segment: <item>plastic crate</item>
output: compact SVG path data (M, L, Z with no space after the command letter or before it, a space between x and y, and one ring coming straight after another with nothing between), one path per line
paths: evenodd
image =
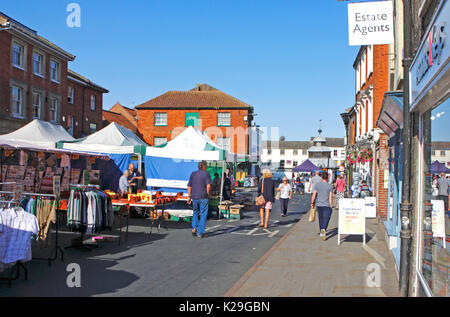
M192 216L183 216L179 217L177 216L171 215L170 214L169 219L175 221L180 221L191 222L192 220Z

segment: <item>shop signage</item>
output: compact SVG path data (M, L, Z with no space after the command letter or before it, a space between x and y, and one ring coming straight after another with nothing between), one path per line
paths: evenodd
M147 183L146 185L150 187L166 187L183 189L187 189L187 187L188 181L180 180L173 180L159 179L149 178L147 179Z
M383 44L390 44L394 42L393 7L391 1L375 1L377 2L353 3L349 3L348 8L349 45L352 46L368 45Z
M450 49L446 37L449 28L448 23L450 20L450 8L449 1L446 1L428 32L424 36L422 42L410 68L411 100L411 110L417 104L420 97L430 85L430 84L441 72L448 65L450 54Z
M376 197L365 197L365 217L368 218L376 218Z
M357 199L343 198L339 200L338 240L338 246L340 243L340 234L363 235L363 243L365 246L365 221L366 203L365 199Z
M440 238L444 239L443 240L444 248L446 247L446 243L445 222L445 214L444 201L442 200L431 200L432 208L432 227L433 237Z

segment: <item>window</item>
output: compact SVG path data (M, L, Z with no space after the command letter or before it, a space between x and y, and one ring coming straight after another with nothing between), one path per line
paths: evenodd
M23 99L24 97L23 92L23 88L21 87L16 86L12 86L12 112L13 116L18 117L22 117L24 116L23 111Z
M227 138L218 137L217 140L217 145L221 148L226 149L224 150L230 151L230 139L229 137Z
M280 160L280 166L282 169L285 165L285 160Z
M445 156L445 151L440 151L440 155L442 156Z
M90 105L90 109L93 111L95 111L96 107L96 97L95 95L91 95Z
M44 74L43 69L44 71L44 66L43 68L44 63L44 59L43 55L36 52L34 52L33 55L33 70L34 74L41 76L45 75Z
M15 66L23 69L25 66L25 57L24 59L25 52L25 47L15 42L13 42L12 47L12 64Z
M333 150L333 156L338 156L338 150Z
M74 134L74 122L73 117L72 115L68 115L67 118L67 130L69 134L73 136Z
M271 149L267 149L267 154L270 155L271 155Z
M284 149L280 149L280 155L284 155L285 154L285 150Z
M199 116L198 112L192 113L192 112L190 113L185 113L185 126L199 126Z
M298 150L293 149L295 150L293 150L293 155L298 155Z
M157 126L167 126L167 113L155 113L154 116L154 125Z
M154 137L154 146L157 146L167 143L167 138L165 137Z
M60 63L54 60L51 60L50 62L50 66L51 80L58 83L60 82Z
M436 156L436 151L434 150L432 150L431 153L432 156Z
M50 98L49 109L49 121L54 122L52 123L57 123L57 115L59 106L59 102L58 98L53 98Z
M293 161L293 165L294 167L298 165L298 162L297 161Z
M231 126L231 117L230 113L224 113L220 112L222 113L217 113L218 119L218 126Z
M32 114L33 118L41 119L40 118L42 101L42 96L40 93L34 92L32 94Z
M74 102L74 87L69 86L68 89L68 103L73 104Z
M91 123L89 124L90 132L91 134L97 131L97 124L95 123Z

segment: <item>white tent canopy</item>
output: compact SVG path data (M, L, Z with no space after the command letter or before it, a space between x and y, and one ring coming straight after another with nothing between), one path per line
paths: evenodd
M113 122L106 127L84 138L78 139L71 142L61 142L59 146L60 148L73 150L95 152L117 154L132 154L140 151L141 146L147 146L147 144L138 137L130 130L114 122Z
M21 128L8 134L0 135L0 143L5 145L26 147L38 149L56 149L58 141L71 141L75 140L61 125L57 125L46 121L36 119Z
M184 160L194 160L217 161L223 160L230 161L234 161L235 155L221 148L206 135L200 131L190 126L173 139L165 144L155 147L147 147L146 154L148 156L170 158Z

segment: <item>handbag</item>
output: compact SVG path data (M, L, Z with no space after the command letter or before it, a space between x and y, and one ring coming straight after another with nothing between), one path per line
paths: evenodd
M314 222L315 220L315 215L316 211L314 207L313 206L310 210L309 217L309 222Z
M255 205L258 206L263 206L265 204L265 200L263 194L264 183L264 179L263 178L262 184L261 195L256 197L255 201Z

